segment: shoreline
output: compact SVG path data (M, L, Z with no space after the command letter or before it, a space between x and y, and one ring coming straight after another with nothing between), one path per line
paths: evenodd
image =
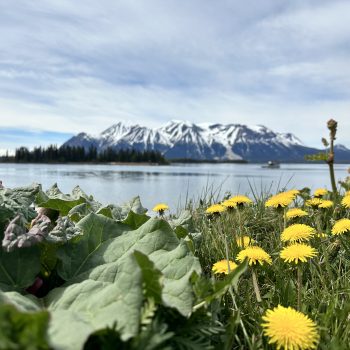
M0 162L0 164L36 164L41 165L39 164L50 165L60 165L58 164L67 165L126 165L131 166L129 165L143 166L147 165L152 166L167 166L171 164L166 164L157 163L141 162Z
M60 164L65 165L114 165L137 166L167 166L175 164L252 164L263 165L267 162L258 162L238 161L234 160L234 161L199 160L176 160L174 161L169 161L166 163L137 162L13 162L15 161L1 162L0 160L0 164L35 164L56 165ZM297 162L289 161L280 162L281 165L286 164L324 164L324 162L312 161L314 162L301 161ZM334 164L344 165L350 165L350 160L346 161L335 162Z

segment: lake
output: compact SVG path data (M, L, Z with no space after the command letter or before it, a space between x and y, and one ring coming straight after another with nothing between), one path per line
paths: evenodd
M263 169L260 164L176 164L168 166L119 165L63 164L0 164L0 179L6 187L26 186L35 182L42 183L44 190L56 183L63 192L68 193L78 184L87 194L92 194L96 199L105 204L110 203L119 204L139 194L144 207L151 208L158 202L166 202L174 211L189 199L197 200L209 192L214 192L221 195L228 191L234 194L251 194L251 187L258 193L265 192L275 192L283 187L292 188L301 188L307 186L313 189L320 187L330 188L328 168L327 164L282 164L279 169ZM337 180L344 179L347 175L348 164L336 164L335 169Z

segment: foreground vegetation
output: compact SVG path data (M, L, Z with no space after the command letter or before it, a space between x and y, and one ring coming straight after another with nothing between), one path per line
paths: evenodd
M153 209L158 214L149 216L138 198L121 206L100 204L77 187L70 195L63 194L55 185L45 193L38 184L27 188L0 189L0 227L2 246L0 253L0 349L270 349L277 347L295 349L348 349L350 306L350 222L349 218L350 198L348 183L342 183L346 187L342 196L322 189L311 195L307 189L285 191L273 197L226 196L216 203L202 201L197 205L191 205L178 215L169 215L166 204L160 204Z
M152 209L157 215L149 215L138 197L122 205L102 205L77 187L68 195L61 192L56 185L44 192L40 185L13 189L4 188L0 182L0 237L2 244L0 251L0 349L61 349L68 350L129 349L133 350L182 349L330 349L350 349L350 178L343 182L341 192L335 184L333 144L338 122L331 120L327 123L331 141L322 140L329 151L318 155L314 160L325 160L329 167L332 191L321 188L312 193L307 189L285 189L275 195L253 194L253 198L240 195L215 198L207 196L177 215L168 214L169 207L161 202Z

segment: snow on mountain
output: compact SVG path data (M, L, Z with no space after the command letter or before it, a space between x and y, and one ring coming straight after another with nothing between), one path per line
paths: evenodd
M162 153L168 159L224 160L243 160L263 162L269 160L292 161L302 161L305 154L316 153L316 149L307 147L296 137L290 133L278 133L261 125L251 126L236 124L196 124L189 122L173 120L161 127L154 129L138 125L128 125L120 122L113 125L96 136L81 133L67 141L64 145L89 147L94 146L100 151L110 147L117 149L133 148L139 150L156 150Z

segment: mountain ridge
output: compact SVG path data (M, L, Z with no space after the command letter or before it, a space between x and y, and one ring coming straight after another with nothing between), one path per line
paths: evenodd
M110 126L99 134L94 136L86 133L80 133L66 141L62 146L80 146L85 148L96 147L98 153L108 148L120 149L153 150L159 151L165 157L170 160L175 159L191 159L195 160L236 161L244 160L252 162L264 162L270 160L289 162L304 161L304 156L308 154L315 154L322 150L307 146L292 133L279 133L262 125L256 125L250 126L242 124L200 123L196 124L186 121L173 120L160 127L151 128L137 124L130 124L119 122ZM336 150L339 161L350 160L350 150L342 145L337 145Z

